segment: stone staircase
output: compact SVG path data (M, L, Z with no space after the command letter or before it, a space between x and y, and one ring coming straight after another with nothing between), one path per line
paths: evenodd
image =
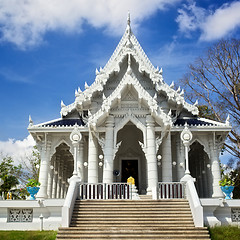
M57 236L57 240L66 239L92 239L96 240L105 239L129 239L133 240L146 239L157 239L180 240L194 239L195 240L205 240L210 239L207 228L196 228L194 225L189 205L187 201L183 199L178 199L176 200L143 200L139 201L129 200L76 200L75 207L73 213L71 224L69 228L59 228Z

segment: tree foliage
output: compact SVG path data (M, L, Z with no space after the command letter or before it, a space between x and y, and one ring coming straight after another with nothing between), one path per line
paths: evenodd
M23 159L21 159L21 165L23 166L24 170L23 174L22 175L22 181L24 185L26 185L29 179L33 179L37 181L39 177L40 156L40 154L37 149L35 145L30 156L25 156L25 158Z
M25 198L27 194L26 188L25 186L29 183L29 179L36 182L38 181L39 174L40 156L40 155L36 147L34 147L32 151L31 155L27 156L26 154L25 158L19 160L20 164L16 165L13 160L14 159L10 156L3 156L0 160L0 177L4 182L4 183L0 188L0 195L3 191L6 199L7 192L8 193L11 189L12 195L13 193L14 198L21 199L25 199Z
M13 160L11 157L7 156L8 157L3 157L3 158L0 164L0 178L4 181L3 185L0 186L0 190L1 194L3 191L5 194L5 195L14 187L19 184L19 179L21 178L22 170L22 165L20 164L17 166L14 165Z
M228 114L230 115L230 119L232 126L232 130L228 136L228 140L225 144L227 150L240 160L240 127L239 129L240 121L240 40L236 39L232 39L230 40L222 40L209 48L205 56L198 58L194 63L189 66L189 73L185 75L181 81L186 89L186 95L188 99L193 102L197 99L199 100L200 104L204 106L202 110L200 108L200 113L205 117L220 121L225 121ZM203 109L207 106L207 109Z

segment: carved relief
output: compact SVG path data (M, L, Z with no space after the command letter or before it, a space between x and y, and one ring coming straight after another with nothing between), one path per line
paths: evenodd
M9 222L32 222L33 216L33 209L9 209L9 217L8 215Z

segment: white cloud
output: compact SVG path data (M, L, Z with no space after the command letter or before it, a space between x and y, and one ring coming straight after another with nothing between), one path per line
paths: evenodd
M27 156L30 156L32 152L33 147L35 144L35 142L31 135L28 136L28 137L22 140L18 140L10 139L7 141L0 141L0 152L2 156L11 156L16 164L20 164L18 163Z
M82 25L86 22L96 28L105 27L107 31L112 34L118 34L122 32L126 24L126 18L128 10L130 11L134 21L135 26L145 18L156 12L158 9L165 9L167 5L172 5L181 0L126 0L70 0L4 0L0 0L0 27L1 41L7 41L15 44L19 47L23 49L27 47L37 45L43 41L44 34L48 31L52 31L61 30L67 32L80 32L82 29Z
M179 25L179 30L184 33L188 36L190 36L190 32L197 30L201 25L206 15L206 10L202 8L198 7L197 7L195 2L192 2L192 3L188 5L184 4L183 6L184 8L178 10L179 15L176 20L176 21Z
M183 5L183 8L178 10L179 14L176 21L179 25L179 30L187 36L190 37L191 33L199 29L201 33L200 40L207 41L216 40L224 37L228 34L235 29L240 26L240 1L235 2L227 3L223 5L219 8L214 11L196 6L196 2L190 1L189 5Z
M210 41L208 40L213 40L221 38L225 36L230 32L234 30L235 28L240 27L240 2L234 2L230 4L225 4L220 8L216 10L214 14L208 16L205 22L203 23L202 28L203 32L200 39Z

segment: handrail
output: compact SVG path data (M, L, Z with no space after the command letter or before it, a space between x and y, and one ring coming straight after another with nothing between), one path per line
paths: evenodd
M70 179L70 183L66 197L64 204L62 208L62 226L65 227L69 227L71 220L72 215L75 202L76 199L79 195L79 182L80 184L79 178L72 178L74 179Z
M203 208L201 205L200 200L197 193L194 183L194 181L190 179L191 180L186 181L186 198L188 199L191 210L193 217L195 227L203 227Z
M89 183L84 183L80 184L80 199L132 199L132 188L130 184L126 183L95 183L97 184Z

